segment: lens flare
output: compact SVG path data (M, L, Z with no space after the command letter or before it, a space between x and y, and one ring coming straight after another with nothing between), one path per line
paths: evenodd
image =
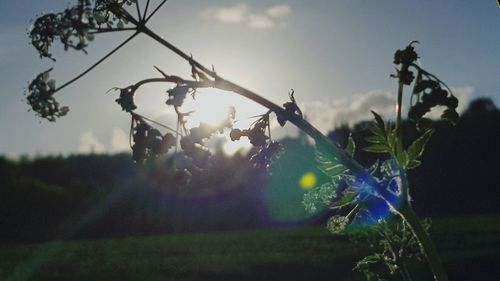
M362 209L353 220L351 225L352 229L359 229L371 226L380 222L391 218L394 214L392 208L398 208L401 203L401 189L402 181L400 175L396 174L389 179L385 181L376 182L369 184L366 179L366 175L357 180L360 182L358 186L363 193L370 194L366 196L363 196Z
M306 193L326 180L316 171L316 164L314 160L314 151L312 147L305 146L301 143L295 140L281 140L286 152L271 165L271 170L267 180L267 186L263 194L263 200L265 203L268 214L273 223L300 224L306 224L320 215L327 208L319 207L315 213L308 213L305 208L303 202L305 193Z
M302 189L307 190L309 190L315 187L317 183L317 179L315 174L311 172L307 172L301 177L299 181L299 185Z

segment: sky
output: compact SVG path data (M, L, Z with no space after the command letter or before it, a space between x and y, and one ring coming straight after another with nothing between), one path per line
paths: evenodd
M256 92L278 104L288 101L288 93L293 87L297 102L311 123L325 133L341 124L351 124L370 117L369 110L373 109L390 118L394 108L396 82L388 76L395 71L392 62L394 51L413 40L421 41L417 48L422 66L445 81L459 98L462 111L471 99L490 96L496 104L500 105L500 9L494 0L452 0L433 1L381 0L377 1L345 0L319 0L219 1L169 0L150 22L150 28L207 66L213 65L219 75ZM55 95L61 104L71 107L69 114L55 122L41 120L28 110L23 94L28 82L40 72L53 67L52 76L59 85L75 76L125 39L128 33L97 36L88 49L88 55L72 51L64 52L58 44L53 50L57 62L39 58L26 33L32 19L43 12L61 11L72 1L40 0L0 1L0 155L15 157L21 155L39 156L78 153L128 151L129 116L115 103L116 93L106 93L110 88L127 86L145 78L160 77L154 66L158 66L166 72L188 78L191 70L187 63L146 36L139 36L88 75ZM192 123L217 115L231 103L235 105L240 127L250 122L249 116L265 113L265 109L227 93L206 90L191 106L198 109L199 116L193 118ZM140 113L168 124L176 124L172 110L164 104L169 85L154 85L143 88L137 98ZM280 136L296 133L293 128L273 129L273 135Z

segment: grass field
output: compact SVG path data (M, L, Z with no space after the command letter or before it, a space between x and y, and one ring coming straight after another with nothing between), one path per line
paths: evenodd
M167 280L346 280L359 280L355 273L351 270L356 260L369 250L361 245L355 245L343 237L332 236L322 227L310 227L298 230L260 230L190 234L183 234L84 241L59 241L36 244L0 245L0 280L10 281L45 280L136 280L140 281ZM491 281L500 279L500 216L468 217L435 219L433 223L434 238L450 275L450 280Z

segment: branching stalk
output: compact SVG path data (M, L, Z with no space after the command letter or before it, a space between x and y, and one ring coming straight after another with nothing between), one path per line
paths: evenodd
M377 185L376 180L370 175L365 170L361 165L351 158L339 147L308 122L300 116L286 112L283 108L259 95L234 83L224 79L216 74L214 71L210 70L152 31L148 28L144 26L140 31L146 34L178 55L214 79L214 81L204 80L203 82L208 84L212 87L236 93L249 99L267 108L275 113L286 117L286 119L315 140L316 145L326 147L336 157L356 176L362 176L370 184ZM432 241L425 231L420 223L409 202L408 189L408 183L406 173L403 169L401 175L403 184L402 189L402 205L398 208L394 208L396 213L405 221L407 222L419 242L421 249L428 261L436 281L448 281L446 273ZM402 121L401 114L404 83L400 82L398 89L398 96L396 130L398 137L398 145L401 152L403 148L402 139Z
M57 88L54 92L61 90L85 75L125 45L140 33L144 33L176 54L187 61L194 68L211 78L194 81L180 80L191 88L211 87L233 92L249 99L267 108L274 113L290 122L314 139L317 146L325 148L347 168L353 176L362 178L366 183L375 187L379 185L378 181L356 161L347 155L345 151L318 130L301 116L292 112L249 90L230 81L224 79L218 75L213 68L209 69L151 30L145 25L151 18L168 0L163 0L148 16L147 12L150 1L148 0L142 15L137 1L136 6L138 19L134 18L131 14L120 6L116 12L136 27L117 30L113 29L98 29L91 33L100 33L130 30L136 30L136 32L98 61L76 77ZM401 168L402 190L402 205L396 207L389 205L409 226L416 237L420 247L428 261L436 281L448 281L446 273L432 241L423 228L411 206L408 194L408 182L406 172ZM397 151L403 152L402 121L401 115L404 83L399 79L396 115ZM163 82L169 82L178 83L180 78L167 75L163 78L145 79L135 84L136 88L146 83ZM167 128L176 132L176 139L179 133L179 129ZM432 74L425 72L424 74L436 78ZM408 273L407 277L403 276L404 280L410 278ZM407 271L403 275L407 275ZM143 117L138 115L136 117Z
M55 92L59 91L76 81L85 75L96 67L101 63L111 56L113 54L120 49L130 41L136 36L140 33L136 32L115 48L91 66L86 70L74 78L62 85L53 91Z

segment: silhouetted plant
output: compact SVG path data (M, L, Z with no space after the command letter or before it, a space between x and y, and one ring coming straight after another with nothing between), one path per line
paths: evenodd
M459 102L443 82L417 64L418 56L413 47L415 41L395 53L394 62L397 66L397 73L391 76L398 79L398 97L395 123L383 120L381 116L372 111L375 121L370 129L374 134L365 140L371 144L363 149L375 153L389 154L389 159L379 162L367 169L354 160L355 144L351 137L345 150L330 140L304 119L295 99L293 89L289 96L290 100L281 107L257 94L219 76L213 67L209 69L149 29L146 24L167 0L163 0L149 13L150 0L146 0L143 10L137 0L79 0L76 5L58 13L50 13L36 19L29 33L32 43L42 57L52 58L50 48L55 40L60 40L66 50L71 49L83 51L96 34L126 31L133 31L132 35L84 72L59 87L55 86L55 80L48 80L48 71L43 72L29 84L27 100L32 109L41 117L53 121L67 113L67 107L60 107L54 98L55 94L90 71L139 34L145 34L186 60L190 64L192 76L190 80L168 74L156 67L162 77L146 79L124 88L113 88L120 94L116 101L123 110L131 115L131 145L134 160L138 162L156 158L166 153L173 147L182 149L189 164L175 170L183 180L194 172L207 168L211 155L204 142L213 135L230 129L230 138L235 141L243 137L248 138L251 144L258 148L251 160L257 165L268 167L281 151L281 146L272 140L270 133L270 119L276 118L281 127L290 122L315 140L317 167L331 178L331 182L314 189L303 197L306 210L314 211L320 203L340 212L328 220L327 227L334 233L349 231L352 226L371 225L377 233L384 252L365 257L356 267L370 280L381 280L380 276L370 270L370 264L381 262L387 265L390 273L399 272L404 280L412 279L406 268L409 249L417 255L421 254L427 259L436 280L441 281L447 280L447 276L431 239L411 207L407 171L418 167L426 144L433 132L431 121L422 117L432 108L439 105L447 107L441 117L455 123L458 117L455 110ZM256 121L247 128L234 128L235 109L230 107L227 117L216 125L201 123L198 127L186 128L186 120L192 112L182 112L182 106L186 98L195 96L197 91L203 88L215 88L239 94L267 108L267 112L257 117ZM174 85L167 92L166 104L172 107L177 115L177 129L165 126L135 112L137 108L134 98L140 87L146 84L160 82ZM401 112L404 86L412 86L409 118L417 123L422 134L407 147L403 146ZM162 133L153 126L161 127L170 132ZM130 10L135 8L137 16ZM396 245L403 250L395 250Z

